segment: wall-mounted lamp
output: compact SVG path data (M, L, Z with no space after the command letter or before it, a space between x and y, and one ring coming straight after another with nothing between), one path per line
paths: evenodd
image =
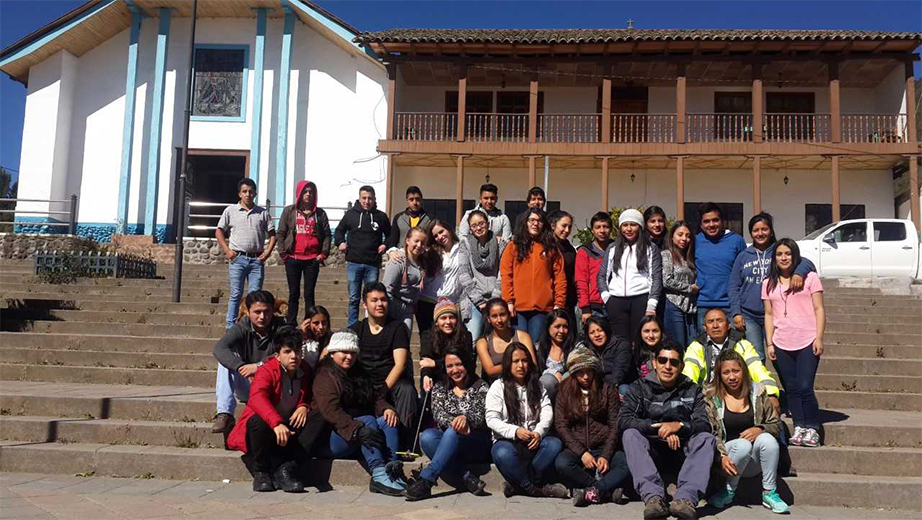
M491 178L489 174L486 174L485 177L485 183L490 183L490 180Z
M630 177L632 184L635 180L636 176L633 172L630 176Z
M787 185L788 185L790 180L788 176L786 174L785 177L783 179L784 184Z

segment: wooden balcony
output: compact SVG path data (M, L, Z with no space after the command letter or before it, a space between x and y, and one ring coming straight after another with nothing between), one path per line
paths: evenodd
M676 142L676 137L677 118L676 114L640 114L621 113L612 115L612 143L668 143Z
M909 139L908 119L905 114L842 114L842 141L853 143L907 143Z
M601 114L538 114L537 141L551 143L590 143L601 142Z
M466 119L465 130L465 136L469 141L490 142L528 142L529 120L528 114L478 113L468 113L464 115Z
M768 113L764 116L763 139L767 141L778 142L806 142L810 143L819 142L832 142L831 114Z
M395 117L394 140L405 141L455 141L457 134L457 113L406 112L396 112Z

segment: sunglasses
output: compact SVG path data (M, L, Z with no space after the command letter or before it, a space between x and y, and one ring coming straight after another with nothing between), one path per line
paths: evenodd
M657 362L661 365L669 364L673 367L678 368L682 365L682 360L674 358L661 357L657 357Z

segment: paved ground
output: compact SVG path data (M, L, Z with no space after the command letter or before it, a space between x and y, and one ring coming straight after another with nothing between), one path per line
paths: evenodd
M342 518L346 519L445 520L480 518L541 520L575 518L642 518L642 504L636 503L621 506L607 505L578 509L571 506L568 500L505 498L500 495L481 497L450 492L445 486L435 488L437 498L415 503L368 493L367 489L351 487L322 492L312 487L306 494L295 495L280 493L254 494L250 482L199 482L166 480L0 473L0 519L219 519L240 520L251 519ZM916 519L919 515L907 512L794 506L790 518L817 519ZM764 508L737 506L718 514L706 509L699 509L702 518L764 519L777 518Z

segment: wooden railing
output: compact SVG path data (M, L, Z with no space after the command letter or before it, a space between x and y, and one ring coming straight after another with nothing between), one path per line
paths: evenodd
M864 143L903 143L908 142L907 114L842 114L842 138L843 142Z
M677 119L675 114L640 114L621 113L612 115L612 143L641 143L645 142L656 143L668 143L676 141L676 123Z
M466 126L465 135L468 140L475 141L506 142L524 142L528 141L529 114L489 113L467 113L465 122Z
M394 139L412 141L451 141L456 139L457 131L457 113L413 112L397 112L394 119L395 123Z
M764 118L763 139L768 141L781 142L831 142L831 114L777 113L765 113Z
M712 113L708 114L687 114L687 121L688 142L706 142L727 143L748 142L752 140L753 120L752 114L732 113Z
M563 143L591 143L600 141L601 114L538 114L538 142Z

